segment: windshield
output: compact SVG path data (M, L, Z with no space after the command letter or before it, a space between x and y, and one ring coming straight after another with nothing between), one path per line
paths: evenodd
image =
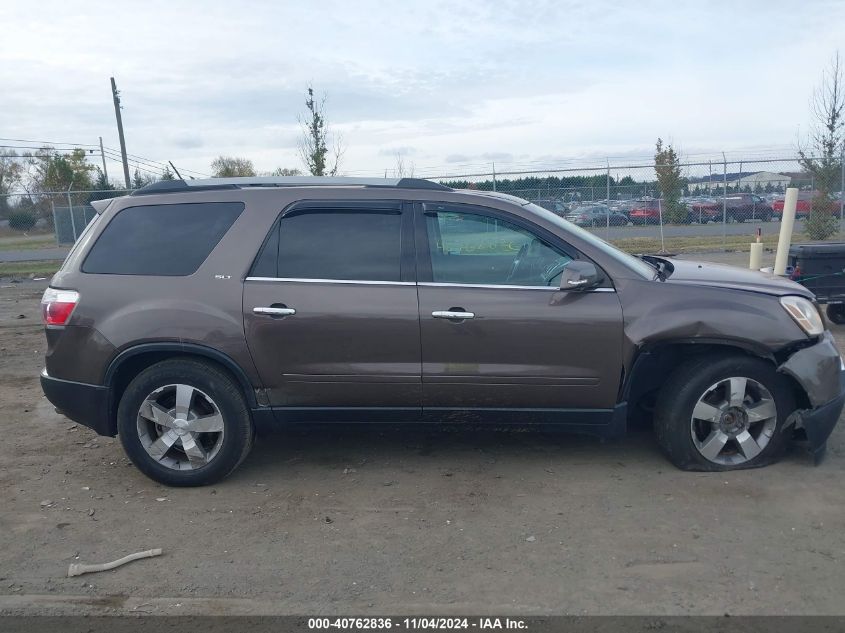
M523 208L528 209L548 220L567 232L573 234L601 250L604 253L618 262L648 279L654 278L656 269L642 260L620 250L588 231L533 203L526 203Z

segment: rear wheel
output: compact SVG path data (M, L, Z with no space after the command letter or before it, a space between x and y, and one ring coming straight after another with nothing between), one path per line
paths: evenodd
M716 357L710 356L690 361L679 368L665 384L658 396L654 420L657 441L673 463L684 470L719 471L758 467L774 462L780 457L787 443L783 430L786 420L795 408L790 386L785 377L777 373L774 367L761 360L738 355Z
M198 486L216 482L231 473L247 455L252 445L254 436L249 412L239 387L225 372L206 362L190 359L174 359L158 363L141 372L126 388L118 408L118 432L126 453L137 467L150 478L169 486Z
M828 304L826 310L827 317L832 323L840 325L845 324L845 304L841 303L836 304Z

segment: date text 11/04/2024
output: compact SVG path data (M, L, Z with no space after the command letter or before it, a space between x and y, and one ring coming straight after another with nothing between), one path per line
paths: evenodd
M464 630L470 629L487 630L525 630L527 626L524 620L509 618L487 617L470 618L460 617L414 617L400 618L378 617L340 617L336 618L308 618L308 630L328 630L332 629L349 630L386 630L390 629L427 630L451 630L455 629Z

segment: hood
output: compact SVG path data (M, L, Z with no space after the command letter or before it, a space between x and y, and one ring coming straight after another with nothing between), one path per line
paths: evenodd
M798 295L813 299L814 295L803 286L784 277L728 265L695 261L659 258L668 263L668 267L672 271L664 283L710 286L742 290L779 296L790 295Z

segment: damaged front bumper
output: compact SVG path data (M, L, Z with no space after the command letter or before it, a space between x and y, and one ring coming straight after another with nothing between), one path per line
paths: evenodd
M794 378L807 394L811 407L797 411L797 425L804 429L811 450L817 464L825 454L827 440L837 423L845 404L845 363L839 353L832 335L829 331L825 331L818 343L797 352L777 369Z

